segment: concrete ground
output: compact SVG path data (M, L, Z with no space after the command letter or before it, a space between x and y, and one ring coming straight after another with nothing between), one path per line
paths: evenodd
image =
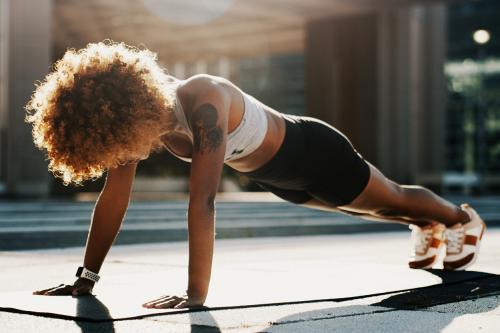
M406 265L409 248L409 232L360 233L352 235L339 235L254 238L217 240L212 282L207 304L211 309L196 312L182 311L148 310L140 307L143 302L164 294L183 292L186 282L187 244L183 242L116 246L112 249L101 272L102 280L95 289L95 297L48 297L31 295L31 291L71 281L76 267L81 264L83 248L0 252L0 332L198 332L489 332L498 332L500 319L500 230L491 227L485 236L479 261L467 272L446 272L438 268L430 270L409 270Z

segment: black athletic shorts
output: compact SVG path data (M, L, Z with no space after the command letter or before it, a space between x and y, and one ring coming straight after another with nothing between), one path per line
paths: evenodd
M340 206L348 204L360 194L367 184L370 176L369 166L360 154L356 151L347 137L335 128L322 121L313 118L285 115L286 129L284 141L275 156L263 166L255 171L241 173L257 183L263 188L283 199L300 205L314 198L335 206Z

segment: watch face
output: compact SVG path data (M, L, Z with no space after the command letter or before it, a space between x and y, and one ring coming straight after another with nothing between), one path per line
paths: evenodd
M77 276L75 277L81 277L82 271L83 271L83 267L78 267L77 271L75 275Z

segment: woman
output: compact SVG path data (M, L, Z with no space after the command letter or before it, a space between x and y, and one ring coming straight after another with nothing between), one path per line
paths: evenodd
M224 163L247 176L285 200L308 207L351 214L369 219L407 223L412 227L413 253L409 262L411 268L429 268L435 264L438 251L447 243L444 267L450 269L464 269L475 261L485 225L475 211L465 204L458 208L423 187L400 185L389 180L356 152L347 138L335 128L313 118L284 115L259 102L225 79L207 75L198 75L182 81L165 74L156 62L156 55L147 50L138 50L123 44L97 43L78 51L70 50L55 64L55 68L37 88L27 107L36 145L47 152L50 170L67 184L98 178L107 170L106 182L95 206L83 264L77 272L78 280L72 285L64 285L35 292L39 295L82 295L91 293L104 259L116 236L128 205L133 181L138 161L146 158L152 151L166 149L180 158L191 162L188 220L189 238L189 281L186 295L162 297L142 305L151 308L183 308L203 305L207 295L211 271L214 239L215 197Z

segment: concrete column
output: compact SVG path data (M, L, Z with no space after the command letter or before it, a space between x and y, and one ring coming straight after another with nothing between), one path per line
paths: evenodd
M411 151L410 100L411 83L410 78L410 31L408 21L410 15L409 9L405 8L384 10L378 13L378 43L377 47L378 63L378 88L378 110L377 119L378 135L376 143L377 147L377 166L390 178L400 182L409 182L411 178L411 172L413 164Z
M423 88L425 96L424 101L427 103L422 106L423 117L421 125L421 136L418 140L421 144L419 152L419 162L416 178L417 181L423 183L432 183L437 186L441 186L445 169L445 152L446 118L447 92L446 79L444 71L444 65L446 61L447 31L447 10L445 4L438 4L427 7L425 11L425 20L422 26L423 36L423 41L428 47L425 51L425 74Z
M7 141L6 134L7 136L8 106L9 108L8 100L9 66L8 62L9 58L9 8L9 0L0 0L0 193L6 193L6 179L7 147Z
M321 119L331 124L346 134L350 139L357 150L367 159L373 161L377 158L376 142L376 134L377 96L376 89L377 67L376 56L377 36L376 32L377 24L376 15L372 13L315 20L308 22L306 26L306 45L305 50L306 74L307 114Z
M9 31L8 56L8 109L6 122L7 138L7 154L2 157L7 159L6 172L7 190L9 194L20 196L45 196L49 193L50 176L47 170L47 163L44 159L44 155L33 146L30 126L24 122L25 115L24 106L29 99L34 89L34 82L43 78L50 69L52 6L52 0L9 0L9 8L8 27Z
M381 10L378 15L378 110L378 163L380 168L391 178L404 183L419 183L439 189L444 169L444 149L446 89L444 71L446 36L446 5L432 4Z

